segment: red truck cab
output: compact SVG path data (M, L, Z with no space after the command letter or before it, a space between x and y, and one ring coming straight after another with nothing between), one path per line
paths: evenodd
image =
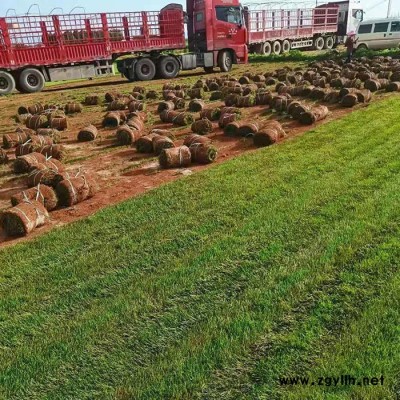
M243 10L238 0L187 0L188 34L189 50L196 53L206 55L212 53L212 65L210 60L205 60L204 66L206 70L211 68L215 65L219 66L222 71L229 71L234 63L245 63L248 61L247 38L247 30L245 24Z

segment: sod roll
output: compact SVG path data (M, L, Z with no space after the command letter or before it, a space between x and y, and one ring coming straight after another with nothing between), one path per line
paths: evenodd
M14 162L13 168L15 173L24 173L29 172L34 169L40 164L44 164L46 161L46 157L42 154L36 152L16 158Z
M83 108L81 104L79 103L67 103L65 106L65 113L68 114L81 113Z
M55 144L60 143L61 141L61 133L59 130L50 128L41 128L37 130L37 135L42 136L47 136L51 138Z
M153 138L160 135L158 135L153 133L148 135L140 137L137 141L136 139L135 146L136 148L139 153L145 153L149 154L153 152Z
M214 162L216 160L218 153L218 151L216 147L212 145L208 144L194 143L196 144L192 144L189 148L191 153L192 162L196 162L202 164L206 164Z
M192 133L193 132L202 135L210 133L213 131L213 126L210 120L206 119L208 118L204 118L194 122L191 126Z
M212 140L209 138L201 135L195 134L189 134L185 139L183 145L189 147L195 144L202 144L206 145L207 144L211 144Z
M61 117L52 118L50 121L50 128L56 129L60 131L66 130L68 127L68 121L66 117L64 116L65 117L59 116Z
M84 175L73 178L67 179L60 182L56 187L56 192L61 206L66 206L68 207L79 203L85 200L94 196L97 190L97 187L94 180Z
M219 108L209 108L207 109L203 109L200 113L200 118L203 119L207 119L211 121L218 121L221 115L221 109Z
M35 201L39 202L45 207L47 211L52 211L57 207L58 199L56 194L53 188L49 186L43 185L38 185L36 186L13 195L11 198L11 202L12 206L16 206L21 203Z
M123 145L131 145L133 144L142 136L140 131L138 131L125 124L119 127L116 132L116 136L118 144Z
M15 132L17 133L5 134L3 136L3 146L6 150L7 149L14 147L20 144L23 144L30 140L31 136L31 135L25 132Z
M34 230L34 229L43 225L48 221L49 217L47 210L40 202L32 200L34 201L20 203L16 206L2 212L0 219L3 228L8 236L23 236L28 234Z
M48 145L37 148L36 151L44 155L48 158L51 157L60 161L65 159L67 154L66 148L63 145L57 144L53 145Z
M169 138L165 136L156 136L152 139L153 147L153 151L157 156L161 154L162 150L175 147L174 142Z
M160 153L159 160L160 166L164 168L173 168L186 167L190 165L191 161L191 154L190 149L186 146L181 146L179 147L165 149Z
M91 124L80 130L77 137L78 141L83 142L91 141L95 140L98 134L98 132L97 128L93 125Z
M328 116L329 112L328 108L325 106L321 105L313 108L309 111L301 114L299 120L302 124L306 125L310 125L316 122L324 119Z

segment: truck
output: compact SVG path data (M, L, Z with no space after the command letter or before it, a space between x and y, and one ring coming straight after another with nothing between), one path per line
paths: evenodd
M244 63L248 62L247 31L244 21L244 14L238 0L187 0L187 13L180 4L170 4L159 11L49 15L0 17L0 95L11 93L15 89L24 93L40 92L47 81L54 81L93 77L111 72L113 62L117 62L117 69L130 81L147 81L159 77L167 79L174 79L181 70L189 70L201 67L210 73L216 66L222 71L229 72L235 63ZM185 22L188 27L188 42L189 52L184 52L187 46L185 34Z
M358 25L363 20L363 10L359 7L358 0L347 0L343 1L330 2L311 8L283 9L275 9L267 7L251 9L245 6L244 13L245 20L248 31L248 42L249 52L268 56L272 54L276 55L287 52L293 49L313 49L318 50L331 49L338 44L343 42L348 32L355 31Z

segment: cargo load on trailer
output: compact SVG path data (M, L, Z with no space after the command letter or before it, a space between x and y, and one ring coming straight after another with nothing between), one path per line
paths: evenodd
M284 53L294 49L313 49L318 50L331 49L336 45L343 42L348 32L354 31L363 17L363 10L351 0L331 2L312 8L278 9L267 7L253 9L245 7L244 12L246 24L248 31L248 44L250 52L266 55Z
M159 11L77 14L37 16L20 16L0 18L0 95L12 92L15 88L22 92L36 92L42 90L46 81L53 81L92 77L112 72L112 64L117 60L117 69L129 80L149 80L159 77L169 79L176 77L180 70L188 70L201 67L210 73L215 66L226 72L236 63L247 62L246 28L244 22L243 11L238 0L187 0L187 14L183 10L183 6L171 3ZM190 53L183 52L187 45L185 35L185 22L188 22L188 44Z

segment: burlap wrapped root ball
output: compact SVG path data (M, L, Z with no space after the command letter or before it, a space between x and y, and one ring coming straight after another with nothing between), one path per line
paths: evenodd
M45 207L40 202L32 200L34 201L20 203L16 206L2 212L0 219L1 224L7 235L12 236L23 236L28 234L34 230L34 229L43 225L48 221L49 215Z
M159 163L162 168L175 168L186 167L190 165L191 161L191 154L190 149L186 146L177 147L166 149L164 149L161 153L159 157Z
M183 145L184 145L190 148L192 145L197 144L202 144L207 145L212 143L212 140L209 138L208 137L196 134L189 134L185 139Z
M16 206L21 203L35 201L39 202L45 207L47 211L52 211L57 207L58 199L56 194L53 188L47 185L39 184L39 185L23 191L12 196L11 201L12 206Z
M153 147L153 151L157 156L161 154L162 150L175 147L174 143L170 138L165 136L157 135L152 139Z
M218 151L216 147L210 144L193 143L189 148L191 153L192 161L198 163L202 164L206 164L211 163L215 161L217 157Z
M46 161L46 157L42 154L35 152L19 157L17 157L13 165L14 172L18 174L21 173L25 173L29 172L38 167L39 164L44 164Z
M202 135L210 133L213 131L213 125L211 121L206 118L202 118L194 122L191 127L192 132Z
M277 121L267 121L259 130L254 136L253 138L255 146L260 147L264 147L269 146L277 142L281 138L285 136L284 130L281 124Z
M66 117L64 116L61 116L53 118L50 119L49 124L50 128L59 130L60 131L66 130L68 127L68 121Z
M85 175L84 175L73 178L67 179L60 182L56 187L56 191L59 201L60 206L64 206L69 207L79 203L94 196L98 189L95 180Z
M189 113L176 111L168 111L166 110L160 113L160 118L162 122L167 122L172 123L175 125L184 126L191 125L194 121L193 115Z
M98 131L96 127L93 125L91 124L83 128L79 131L77 139L79 140L77 141L83 142L92 141L96 139L98 135Z

